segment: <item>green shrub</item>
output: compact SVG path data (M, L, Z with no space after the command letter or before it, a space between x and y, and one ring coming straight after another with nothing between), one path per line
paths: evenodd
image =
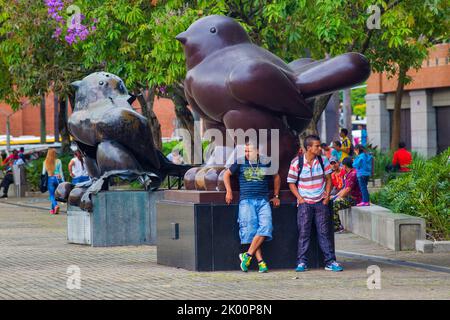
M388 153L383 153L378 150L370 149L369 147L368 152L370 152L374 157L374 178L383 178L388 174L385 170L386 166L392 163L393 156L393 152L392 151L386 152ZM417 159L418 160L424 161L425 160L421 155L416 152L411 153L414 163Z
M395 212L425 218L428 237L437 240L450 240L450 167L449 163L450 151L450 147L448 149L430 160L425 160L420 157L416 157L411 166L411 171L407 173L402 173L395 179L389 181L383 189L377 193L371 194L371 201L375 203L388 208Z

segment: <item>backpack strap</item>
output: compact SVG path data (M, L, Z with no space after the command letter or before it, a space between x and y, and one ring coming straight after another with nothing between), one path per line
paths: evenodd
M298 173L296 183L297 188L298 186L298 182L299 184L300 177L303 167L303 155L301 156L297 156L298 160Z
M323 160L322 156L318 156L318 160L323 172L323 176L325 177L325 172L324 167Z
M298 173L296 183L296 185L298 185L303 166L303 156L298 156ZM325 173L323 160L322 156L317 156L318 160L323 172L323 176L325 177Z

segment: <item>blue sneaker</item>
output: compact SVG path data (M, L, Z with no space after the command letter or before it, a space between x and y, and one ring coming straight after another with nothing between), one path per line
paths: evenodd
M295 270L297 272L303 272L308 270L307 265L305 263L302 263L298 264L298 265Z
M343 267L338 263L336 261L332 261L334 262L328 264L325 266L325 270L329 271L338 272L343 271Z

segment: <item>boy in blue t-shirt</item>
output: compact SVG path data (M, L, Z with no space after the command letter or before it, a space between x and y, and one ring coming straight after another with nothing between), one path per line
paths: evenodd
M268 268L262 257L261 246L265 240L270 241L272 238L272 229L273 231L270 201L277 207L280 205L279 195L280 185L280 176L277 174L273 175L274 185L274 197L269 200L269 183L272 177L267 171L271 164L265 161L263 157L259 156L258 149L249 143L245 147L245 159L239 159L227 169L224 175L224 182L226 189L226 203L230 204L233 198L230 179L231 175L238 175L240 189L239 210L239 215L238 219L241 244L250 244L249 250L239 255L241 262L240 266L242 271L246 272L254 254L258 262L259 272L267 272Z

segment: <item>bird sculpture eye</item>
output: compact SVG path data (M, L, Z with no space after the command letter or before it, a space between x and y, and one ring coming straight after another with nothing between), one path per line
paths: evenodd
M216 28L214 27L213 26L210 30L211 33L216 33Z
M103 85L104 83L105 82L101 81L100 80L99 85Z

